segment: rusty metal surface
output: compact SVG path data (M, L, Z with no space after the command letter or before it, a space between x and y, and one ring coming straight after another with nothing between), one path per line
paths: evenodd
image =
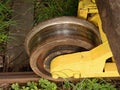
M26 48L28 54L30 54L29 50L30 52L29 48L30 50L29 43L33 37L34 35L35 37L35 33L36 34L40 31L45 28L53 25L64 24L73 24L80 25L84 27L87 27L94 31L95 34L99 36L96 36L100 38L99 33L98 35L98 30L96 30L96 27L92 24L85 20L79 19L75 17L71 17L63 16L64 17L60 17L45 21L46 22L42 22L40 23L31 30L28 34L25 40L25 44Z
M5 86L6 87L12 84L17 82L17 83L21 84L22 83L26 83L30 81L37 81L38 83L38 80L42 77L37 76L34 72L8 72L4 73L0 73L0 88ZM103 79L108 80L106 79L113 80L120 80L120 78L118 77L105 78L107 77L104 78L103 76ZM68 79L68 80L78 81L84 79L82 78L72 80L74 79L73 78L72 78ZM56 83L58 83L58 80L54 79L54 82L57 81Z
M89 50L95 47L101 43L99 33L96 27L87 21L73 17L61 17L53 19L41 23L35 27L34 28L28 35L25 42L26 48L27 51L30 56L30 64L32 69L36 74L50 80L58 81L54 79L51 76L49 69L50 69L50 63L53 58L60 55L65 54ZM58 80L59 81L63 79L61 79Z
M0 85L6 84L17 83L15 82L20 83L25 83L29 81L37 81L41 78L39 77L35 74L32 72L7 72L5 73L0 73Z
M96 0L96 2L100 15L102 21L102 25L103 29L107 36L112 52L115 59L116 64L119 72L120 74L120 11L119 13L120 9L120 0Z

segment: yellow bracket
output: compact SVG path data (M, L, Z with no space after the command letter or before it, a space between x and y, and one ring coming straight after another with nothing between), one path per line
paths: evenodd
M110 63L105 63L108 58L111 57L112 57L112 53L109 47L108 42L106 42L100 45L100 46L93 49L89 51L75 53L71 54L63 55L57 57L52 60L50 70L52 71L50 71L52 75L53 78L59 78L57 77L67 78L72 77L76 78L85 77L104 77L119 76L118 72L116 71L115 73L115 71L117 68L114 62L109 64L112 66L110 67L108 67L108 64Z
M86 19L88 15L88 14L93 13L98 13L98 10L95 3L95 0L80 0L78 7L78 17L80 17Z
M53 78L60 78L58 77L67 78L72 77L76 78L85 77L118 77L120 76L117 69L116 65L112 56L113 56L109 46L108 41L105 34L102 29L102 25L101 20L99 16L97 6L96 8L95 0L81 0L79 1L78 12L78 17L83 18L87 20L96 25L99 29L99 30L101 37L103 43L95 48L89 51L80 52L71 54L63 55L57 57L52 60L50 67L50 71L52 75ZM112 58L112 62L106 62L108 58ZM88 14L91 14L90 18L89 16L88 18Z
M104 33L102 29L102 25L100 17L98 13L98 10L95 3L95 0L81 0L79 1L78 10L78 17L85 19L91 22L97 26L99 27L100 34L103 42L107 41L106 35ZM89 16L88 18L88 14L91 14L90 18Z

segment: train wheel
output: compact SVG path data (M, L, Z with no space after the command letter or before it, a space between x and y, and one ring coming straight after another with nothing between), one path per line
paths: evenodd
M95 47L101 43L101 41L98 30L94 25L85 20L74 17L59 17L41 23L39 24L31 30L31 31L27 36L25 42L27 52L30 56L30 65L33 71L38 75L44 78L55 81L61 81L64 79L53 79L49 71L50 67L50 63L52 59L60 55L71 53L79 52L83 51L90 50Z

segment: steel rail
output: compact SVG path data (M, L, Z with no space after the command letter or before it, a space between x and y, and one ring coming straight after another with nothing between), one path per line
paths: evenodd
M15 83L17 82L18 83L27 83L29 81L37 81L41 78L38 76L33 72L3 72L1 73L0 74L0 86L3 85ZM118 80L120 80L120 77L102 77L105 79ZM84 78L79 78L79 80L83 79Z
M19 83L25 83L29 81L37 81L41 78L32 72L3 72L5 73L0 73L0 85L3 84L11 84L16 82Z

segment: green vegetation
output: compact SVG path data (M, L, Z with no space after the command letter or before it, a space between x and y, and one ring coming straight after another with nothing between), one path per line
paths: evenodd
M48 19L53 18L60 16L77 16L77 10L78 4L78 0L43 0L40 2L39 0L39 2L36 0L35 1L35 23L37 23Z
M18 83L12 84L12 86L11 86L13 90L42 90L40 89L45 90L57 90L57 85L56 84L45 79L40 79L37 83L35 82L28 82L26 86L22 86L20 87Z
M6 42L6 41L8 37L8 27L13 24L14 24L14 22L10 17L10 16L13 11L10 7L10 2L12 1L8 0L1 0L0 3L0 44Z
M77 83L78 84L69 83L71 82L66 81L64 85L65 88L69 88L71 90L71 89L74 90L116 90L116 89L112 84L105 81L106 80L98 79L83 79L82 81Z
M66 80L63 85L63 86L60 87L62 88L58 88L56 84L45 79L41 79L37 82L28 82L26 86L23 86L19 87L21 86L17 83L11 85L13 86L11 86L13 90L59 90L57 89L62 90L64 87L64 89L71 90L116 90L116 89L112 84L101 79L84 79L81 81L80 81L76 84L70 82Z

